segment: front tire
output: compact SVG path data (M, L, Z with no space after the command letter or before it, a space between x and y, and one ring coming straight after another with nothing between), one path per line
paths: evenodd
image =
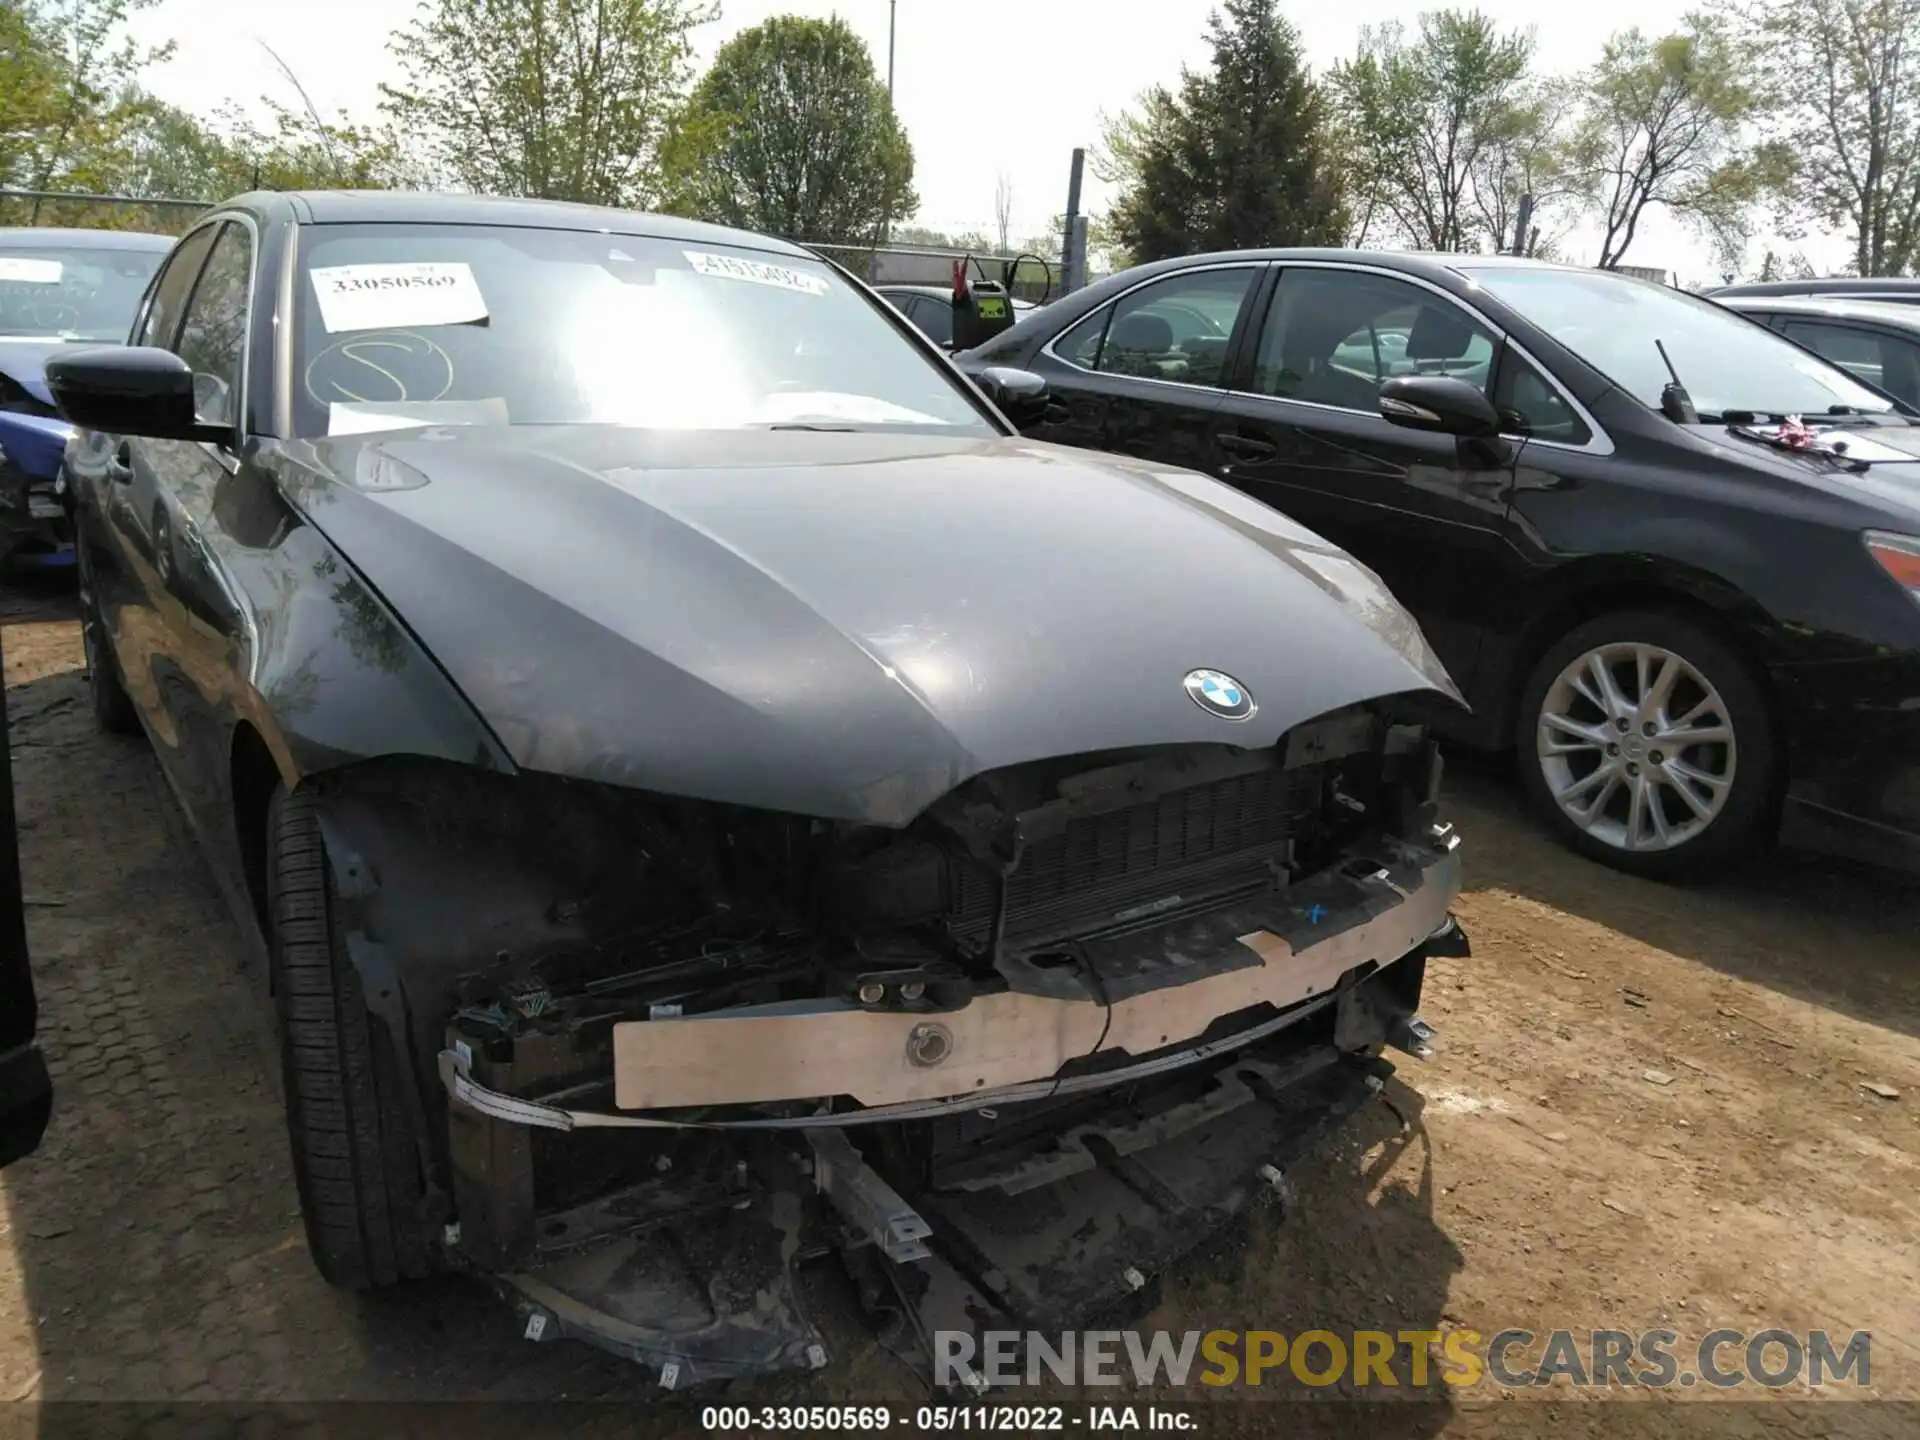
M273 982L280 1027L287 1125L310 1253L323 1278L338 1286L366 1290L426 1276L435 1268L424 1202L426 1187L399 1086L407 1083L383 1024L368 1014L358 978L333 918L325 850L312 795L282 790L269 802L268 872Z
M1750 663L1703 625L1677 615L1647 611L1613 613L1582 625L1548 648L1533 670L1522 696L1516 741L1527 789L1543 817L1575 850L1616 868L1653 877L1672 877L1749 852L1762 844L1770 833L1779 770L1774 729L1761 681Z

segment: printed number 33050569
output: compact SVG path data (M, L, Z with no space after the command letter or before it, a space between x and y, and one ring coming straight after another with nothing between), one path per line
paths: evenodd
M488 308L469 265L456 262L349 265L315 268L311 273L324 327L330 333L365 329L474 323L487 319Z
M443 273L429 274L364 276L353 277L336 275L327 278L326 283L332 294L361 293L371 291L400 291L430 288L450 288L458 283L454 276Z

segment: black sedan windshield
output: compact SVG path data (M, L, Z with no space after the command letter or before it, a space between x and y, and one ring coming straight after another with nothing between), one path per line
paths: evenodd
M713 243L593 232L445 225L312 226L302 232L294 387L297 434L308 438L428 424L621 424L674 430L754 427L911 428L996 433L962 389L891 325L880 309L823 263L804 257Z
M146 285L166 253L162 250L131 250L0 244L0 336L68 339L124 343Z
M1672 377L1655 342L1660 342L1703 419L1723 417L1728 410L1768 415L1816 416L1829 413L1882 412L1894 408L1888 399L1857 382L1843 370L1790 343L1763 326L1695 296L1643 280L1602 272L1486 266L1464 270L1468 277L1644 403L1657 408Z

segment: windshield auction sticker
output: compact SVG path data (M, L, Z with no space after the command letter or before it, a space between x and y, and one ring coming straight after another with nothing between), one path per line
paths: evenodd
M742 258L692 250L683 252L690 265L697 273L767 285L816 296L826 295L829 286L823 278L790 268Z
M484 321L488 316L486 304L469 265L462 263L424 262L350 265L315 268L310 272L324 327L329 333L411 326L451 325Z
M59 259L0 255L0 280L32 284L59 284L62 278L64 265Z

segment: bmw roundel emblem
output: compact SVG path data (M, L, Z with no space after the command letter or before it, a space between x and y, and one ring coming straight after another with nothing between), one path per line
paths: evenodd
M1183 683L1188 696L1202 709L1223 719L1241 721L1251 718L1258 707L1249 691L1238 681L1225 673L1210 669L1195 669L1186 675Z

